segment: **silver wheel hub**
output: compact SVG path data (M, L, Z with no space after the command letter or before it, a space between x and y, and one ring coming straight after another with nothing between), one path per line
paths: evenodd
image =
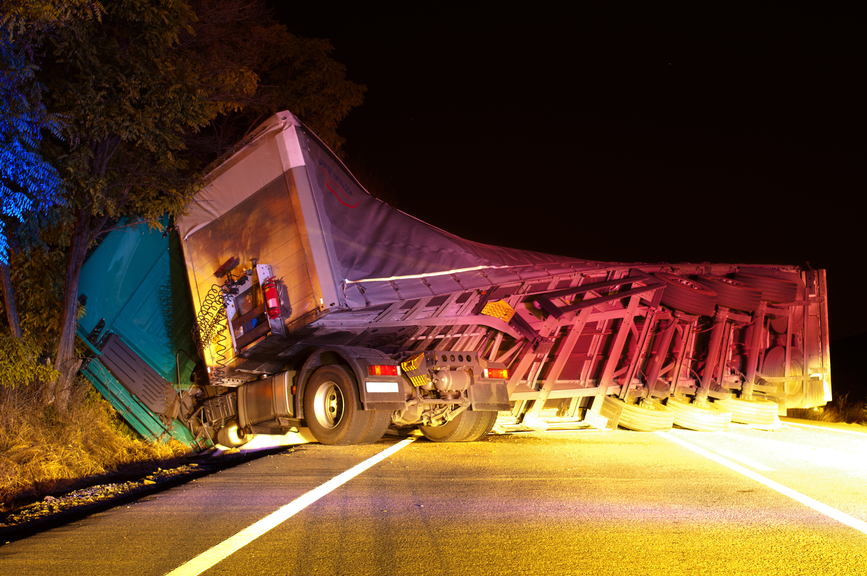
M343 417L344 411L344 397L339 387L334 382L329 382L319 388L316 393L314 399L314 407L315 417L318 423L326 428L333 428L337 426Z

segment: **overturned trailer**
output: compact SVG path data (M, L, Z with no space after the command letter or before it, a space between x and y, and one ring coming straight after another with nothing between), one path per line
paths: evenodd
M585 260L486 245L459 238L397 210L370 196L335 156L290 112L274 115L218 163L184 217L167 234L136 226L115 231L92 253L82 273L81 296L89 302L79 332L94 354L81 370L146 437L173 435L199 448L213 442L238 446L256 434L304 433L323 443L376 442L388 430L418 428L433 441L470 441L495 431L587 426L659 431L675 425L700 430L724 429L733 421L772 428L787 409L821 406L831 399L825 271L780 265L611 263Z

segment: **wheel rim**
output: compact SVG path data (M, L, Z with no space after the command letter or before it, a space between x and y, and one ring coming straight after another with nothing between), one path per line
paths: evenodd
M314 398L314 411L316 419L324 428L333 429L340 423L344 413L345 400L342 392L338 386L332 382L328 382L327 384L320 387L317 391Z

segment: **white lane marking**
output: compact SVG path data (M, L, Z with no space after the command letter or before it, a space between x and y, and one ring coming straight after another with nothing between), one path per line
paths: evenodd
M867 522L853 517L803 494L767 478L738 464L725 459L697 446L664 432L656 432L660 436L671 441L748 477L821 513L861 532L867 534Z
M774 469L762 464L724 449L715 449L715 452L727 457L758 470L765 471L773 471Z
M337 488L414 441L416 437L409 437L335 477L298 498L219 544L213 547L170 572L165 576L197 576L272 529Z
M820 430L825 431L837 432L856 435L863 436L867 436L867 432L862 432L850 430L846 430L828 427L812 425L790 422L787 421L783 423L786 425L796 426Z

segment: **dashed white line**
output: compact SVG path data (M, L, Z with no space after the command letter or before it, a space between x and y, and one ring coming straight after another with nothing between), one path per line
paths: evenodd
M280 524L340 486L414 441L416 437L409 437L335 477L291 502L245 529L187 562L170 572L165 576L197 576Z
M867 522L853 517L845 513L765 477L755 472L704 449L676 437L666 432L657 432L658 435L731 469L801 503L823 514L863 533L867 534Z

